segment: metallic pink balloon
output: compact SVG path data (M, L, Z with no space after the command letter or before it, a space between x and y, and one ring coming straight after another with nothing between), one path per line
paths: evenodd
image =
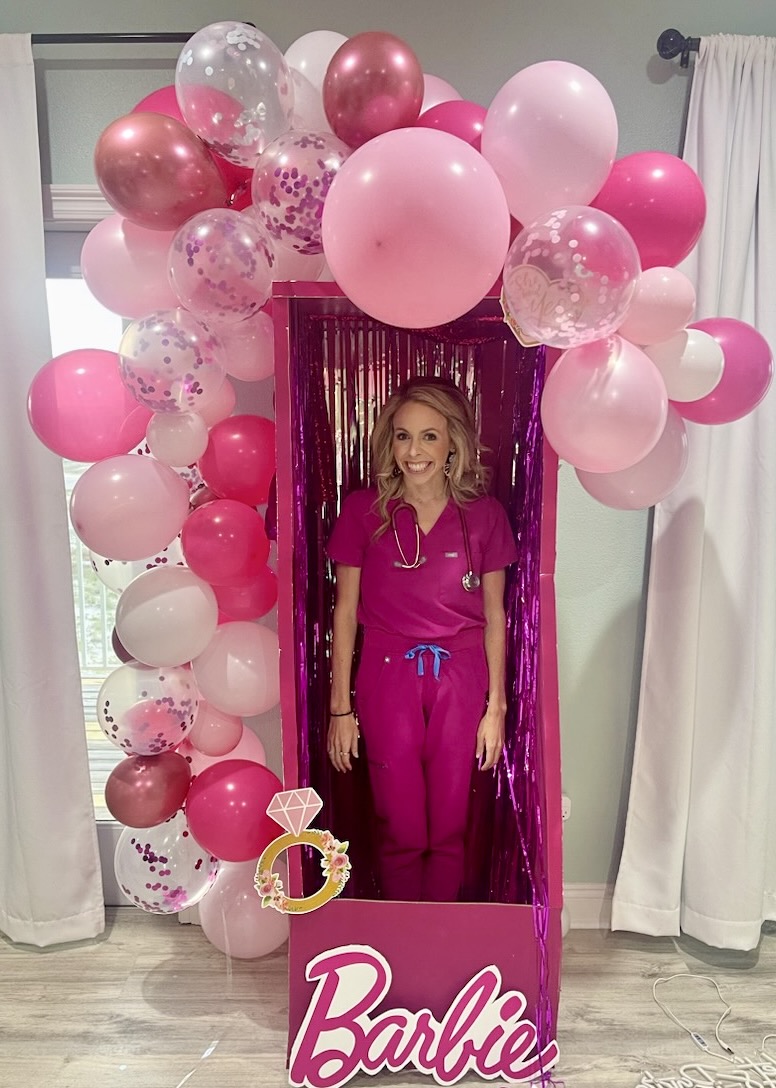
M122 760L111 772L106 783L105 792L106 807L119 822L131 827L142 828L152 827L167 821L182 807L189 789L191 774L186 760L176 752L169 751L154 755L133 755Z
M326 115L334 133L350 147L355 148L384 132L413 125L419 116L424 94L424 76L416 55L404 41L387 32L369 31L351 37L336 51L328 67L323 85L323 102Z
M174 118L160 114L137 112L117 119L104 130L97 142L94 158L95 172L100 189L113 208L134 223L156 230L173 231L197 212L226 205L228 194L224 181L205 144L185 126Z

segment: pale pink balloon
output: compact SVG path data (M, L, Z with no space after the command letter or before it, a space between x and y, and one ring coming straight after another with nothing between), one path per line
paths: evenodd
M164 231L175 230L190 217L205 209L225 205L228 195L222 178L206 147L190 129L171 117L155 113L132 113L111 123L98 138L94 158L95 173L101 190L109 204L123 216L144 227Z
M317 281L325 266L325 258L323 253L313 254L303 254L289 248L277 246L275 250L275 259L272 273L274 282L299 281Z
M616 472L634 465L653 449L664 429L669 401L661 374L644 352L628 341L613 337L573 348L563 354L547 376L541 404L541 415L546 439L559 456L578 468L593 472Z
M207 702L228 714L246 716L263 713L276 705L279 700L279 655L277 634L260 624L236 621L219 626L206 649L192 663L194 677L200 692Z
M242 719L237 716L223 714L224 720L236 721L240 722L241 727L237 742L231 749L221 755L204 753L191 742L188 735L177 750L183 755L190 767L192 775L196 775L206 768L224 758L247 760L266 766L266 755L263 743L254 731L249 726L242 724ZM208 704L209 708L209 715L222 714L218 709Z
M683 330L691 319L695 308L696 298L695 288L686 275L672 267L656 266L643 271L636 284L635 291L624 320L617 329L618 334L638 345L651 345L666 340Z
M196 462L206 449L208 440L208 430L207 425L201 416L195 413L183 413L169 414L155 413L149 421L146 433L146 440L152 455L159 461L171 466L186 467Z
M181 304L201 320L221 326L240 322L258 312L266 302L271 292L273 251L266 233L255 220L230 209L219 208L206 211L190 218L175 234L169 252L169 278L174 291Z
M223 381L216 394L212 397L208 401L197 413L209 428L229 417L236 406L237 396L235 388L228 378ZM224 359L228 359L228 354L224 352Z
M177 666L187 663L205 649L215 633L218 619L218 608L213 588L187 568L172 566L148 571L135 578L121 594L116 611L116 631L123 646L137 660L152 666Z
M688 438L684 421L675 408L669 405L665 428L653 449L641 460L632 466L617 472L605 473L594 473L577 469L576 474L584 489L594 498L603 504L617 509L630 510L648 508L665 499L679 483L686 469L689 452Z
M272 318L263 311L254 317L224 332L222 336L227 373L237 379L244 381L259 381L269 377L274 373L274 330Z
M509 242L509 215L504 194L496 174L477 151L449 133L423 128L412 128L386 133L353 152L334 179L323 212L323 237L325 257L337 282L355 305L382 322L402 327L418 328L442 324L457 318L477 304L493 285L503 266Z
M271 908L263 908L255 887L256 860L245 862L223 862L213 887L199 905L199 917L203 933L212 945L229 957L248 960L260 958L278 949L289 936L289 916ZM285 866L276 866L285 886L287 882Z
M88 548L107 558L132 561L144 559L167 547L180 532L189 510L189 490L187 484L173 469L150 458L127 454L105 459L90 466L75 484L70 501L70 516L75 532Z
M208 757L221 757L233 751L241 739L243 732L243 722L240 717L223 713L203 700L200 702L194 723L187 737L188 743L200 753ZM244 754L238 758L248 758ZM262 745L262 762L264 762Z
M447 81L435 75L428 73L423 74L424 89L421 107L421 114L441 103L462 99L461 94Z
M588 204L600 189L609 174L617 150L618 128L614 107L604 87L589 71L565 61L549 60L526 67L510 78L497 93L488 110L482 137L482 153L494 168L503 185L512 215L526 225L553 208Z
M81 251L81 269L83 278L94 297L109 310L126 318L138 318L154 310L175 307L179 303L168 281L167 268L169 247L174 236L173 232L147 229L117 214L113 214L100 221L88 234Z

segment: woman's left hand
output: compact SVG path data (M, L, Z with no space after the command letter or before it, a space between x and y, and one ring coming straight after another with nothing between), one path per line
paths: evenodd
M505 736L505 711L501 711L488 707L478 727L476 742L476 757L480 770L487 771L496 765L502 754Z

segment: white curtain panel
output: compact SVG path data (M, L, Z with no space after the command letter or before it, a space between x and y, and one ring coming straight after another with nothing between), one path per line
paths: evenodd
M687 475L675 492L655 511L640 706L624 847L613 902L612 927L657 935L686 933L712 946L747 950L757 946L763 921L776 918L776 394L773 389L754 413L735 423L709 428L690 425L691 460ZM684 157L703 179L709 216L699 245L684 267L698 288L697 317L732 316L754 325L776 348L776 39L724 35L702 39L693 79Z
M50 356L46 295L40 171L33 62L30 35L0 35L0 213L3 246L0 264L0 329L3 335L0 368L0 463L4 480L0 492L0 928L11 940L43 946L93 937L104 928L102 888L89 774L74 624L66 508L61 462L34 437L26 419L26 396L32 376Z

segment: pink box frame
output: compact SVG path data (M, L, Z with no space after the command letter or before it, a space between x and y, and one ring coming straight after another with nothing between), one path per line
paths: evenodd
M504 989L520 990L527 998L527 1015L536 1022L541 992L549 999L554 1032L560 988L562 881L562 843L560 753L554 580L558 457L544 441L540 573L540 689L539 706L543 759L543 814L548 897L544 958L540 957L535 912L531 905L484 903L425 904L339 898L329 902L322 912L290 916L289 967L289 1048L299 1029L314 989L305 977L305 966L319 953L342 944L364 944L378 949L390 963L394 979L384 1007L425 1008L440 1017L461 988L483 967L493 964L500 969ZM334 283L275 283L272 302L276 344L277 510L279 598L278 619L284 789L298 787L292 568L293 517L292 504L291 396L289 363L290 307L294 299L344 298ZM287 855L290 895L302 895L302 875L299 851Z

